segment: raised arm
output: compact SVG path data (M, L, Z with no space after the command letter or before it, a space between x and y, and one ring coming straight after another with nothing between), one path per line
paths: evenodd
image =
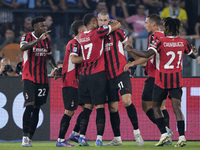
M191 45L191 47L192 53L189 55L187 55L193 59L196 59L198 56L198 52L196 48L194 47L196 46Z
M116 30L121 27L121 23L116 20L111 20L110 23L111 28L111 32L115 31Z
M51 31L46 31L48 32L43 33L39 38L33 41L27 43L23 42L20 43L20 49L23 51L25 51L31 48L36 44L41 41L47 38L47 34Z

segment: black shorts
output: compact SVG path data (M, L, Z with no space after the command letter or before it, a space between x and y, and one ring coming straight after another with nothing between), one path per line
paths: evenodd
M142 94L142 100L145 101L152 101L152 97L153 91L154 86L155 78L151 77L148 77L146 81L145 79L145 83Z
M177 88L167 89L163 89L158 86L155 84L154 83L153 96L153 101L160 102L161 102L165 99L166 99L168 94L170 95L168 96L171 100L171 98L175 98L181 100L182 94L182 88Z
M35 83L29 80L23 80L23 93L25 101L25 104L29 102L34 102L35 107L36 106L40 106L44 104L45 103L46 103L47 98L49 89L49 85L47 84L41 84Z
M78 103L83 104L89 104L96 105L105 104L106 98L106 76L105 72L101 72L90 75L80 75L79 80L79 86L78 90L80 102Z
M118 91L120 91L120 94L121 96L125 94L132 94L132 87L130 79L129 72L123 72L123 73L116 77L112 79L108 80L107 81L107 101L105 102L109 103L112 102L119 101L119 96Z
M66 110L76 110L78 106L79 101L78 94L78 89L73 87L63 87L62 89L63 101L65 109Z

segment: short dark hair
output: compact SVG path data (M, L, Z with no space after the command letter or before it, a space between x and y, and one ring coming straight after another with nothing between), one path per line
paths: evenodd
M35 27L33 26L39 22L44 22L45 20L46 19L42 16L37 16L39 17L35 17L32 21L32 27Z
M71 28L73 32L75 35L75 36L78 35L78 29L82 26L84 25L82 20L76 20L71 24Z
M167 32L171 32L172 34L172 36L177 36L178 35L180 31L179 32L181 25L182 25L180 20L176 18L175 18L168 17L164 19L164 27Z
M97 14L100 14L104 16L106 15L110 15L109 14L107 10L102 10Z
M157 14L154 13L150 15L146 18L148 18L156 23L156 25L160 26L162 22L161 19L161 17Z
M90 24L92 19L97 17L93 14L91 13L89 13L85 15L83 19L83 22L85 26L86 26Z

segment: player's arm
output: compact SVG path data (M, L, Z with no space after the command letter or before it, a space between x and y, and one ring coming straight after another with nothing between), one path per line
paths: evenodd
M124 49L125 47L125 50L133 52L134 54L140 57L148 58L153 55L155 54L155 52L153 48L151 47L147 50L149 51L139 51L132 48L133 47L129 45L125 45Z
M71 62L74 64L78 64L82 63L83 59L83 57L81 56L73 55L69 56L71 57Z
M121 23L116 20L111 20L110 23L110 29L111 27L110 32L112 32L120 28L121 27Z
M198 52L196 48L194 47L196 46L191 45L191 52L187 55L190 57L194 59L196 59L198 56Z
M47 59L50 65L54 70L54 79L56 80L58 78L59 74L59 72L56 64L54 59L52 55L47 55Z
M140 58L131 51L133 50L130 51L129 51L125 49L135 60L139 59ZM133 48L130 44L129 41L130 40L127 40L123 43L125 48L126 45L129 45L132 47L132 50Z
M23 51L25 51L31 48L36 44L41 41L47 38L47 34L51 31L46 31L46 32L42 34L39 38L35 40L30 42L26 42L22 41L20 44L20 49Z

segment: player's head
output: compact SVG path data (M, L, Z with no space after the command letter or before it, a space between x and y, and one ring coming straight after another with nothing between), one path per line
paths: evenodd
M181 21L179 19L175 18L167 17L169 18L164 19L164 31L166 35L171 36L175 36L179 35L181 25Z
M39 34L41 34L47 31L47 26L45 22L45 18L41 16L37 16L39 17L35 17L32 21L32 25L34 29L34 31L38 33Z
M152 32L156 32L153 30L157 30L161 24L161 19L159 15L155 14L152 14L150 15L146 18L144 27L145 27L148 33Z
M83 19L83 22L86 27L92 30L93 29L99 28L98 27L98 22L96 16L95 16L91 13L89 13L85 15Z
M99 12L98 15L98 24L100 27L105 26L107 26L108 25L110 20L109 15L109 13L105 10L103 10Z
M84 25L82 20L76 20L71 24L71 28L75 36L82 32L86 30L86 27Z

